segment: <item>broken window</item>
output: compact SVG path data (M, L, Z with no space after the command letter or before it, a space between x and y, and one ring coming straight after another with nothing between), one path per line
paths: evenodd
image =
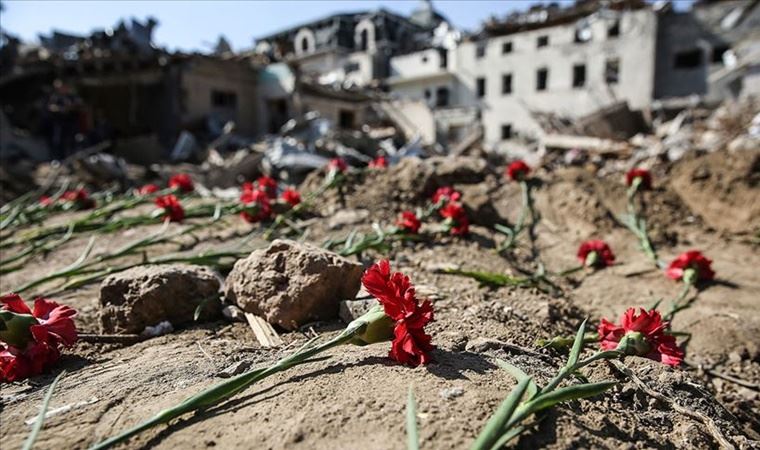
M574 40L575 43L584 43L590 41L592 38L592 32L590 26L586 25L580 27L575 29Z
M605 80L606 84L617 84L619 81L620 63L619 59L608 59L605 64Z
M424 64L428 62L428 57L427 55L423 55L421 58L421 62Z
M512 52L513 48L513 44L510 40L510 42L504 42L502 45L502 54L507 54Z
M501 127L501 139L504 140L511 139L512 135L512 125L510 124L503 124Z
M353 62L345 65L344 66L344 71L347 75L349 73L359 71L360 67L359 63L355 62Z
M439 65L441 66L439 67L444 69L447 68L448 57L448 53L446 49L439 49L440 61Z
M548 68L542 68L537 70L536 85L536 91L543 91L547 89L548 81Z
M439 87L436 91L436 107L445 107L449 105L449 89L446 87Z
M303 53L308 52L309 48L309 44L308 39L307 37L303 37L301 40L301 49Z
M512 92L512 74L504 74L502 77L502 94L511 94Z
M482 98L485 96L486 88L486 81L484 77L480 77L476 79L477 95L478 98Z
M431 93L430 89L425 89L424 94L424 98L426 99L430 99L431 95Z
M715 63L723 63L723 54L729 50L730 50L730 47L723 45L719 46L717 46L712 49L712 62Z
M362 51L366 51L368 49L369 43L368 31L369 30L365 29L361 31L360 36L360 48Z
M616 19L608 29L607 36L608 38L612 38L617 37L620 35L620 20Z
M355 116L354 112L349 110L339 110L339 126L346 129L350 128L354 128L354 124Z
M482 58L485 56L486 50L486 43L484 42L478 42L476 45L476 58Z
M572 84L574 88L580 88L585 85L586 77L586 68L585 64L579 64L573 66L573 84Z
M697 48L676 53L674 60L674 67L679 69L690 68L696 68L701 66L703 62L703 53L701 49Z
M546 35L541 35L543 36L539 36L537 40L537 47L539 48L543 47L548 46L549 42L549 37Z
M211 103L212 107L217 108L232 109L236 109L237 105L237 97L236 93L224 91L212 90L211 93Z

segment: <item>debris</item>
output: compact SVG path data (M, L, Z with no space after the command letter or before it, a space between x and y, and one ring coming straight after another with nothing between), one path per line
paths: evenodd
M442 398L446 400L450 400L462 396L464 393L464 389L459 386L454 386L456 387L446 388L442 389L439 393Z
M159 336L171 333L174 331L174 327L172 325L169 321L160 321L157 325L153 326L146 326L142 333L140 333L141 336L150 338Z
M268 322L282 327L287 330L293 330L310 321L337 318L340 300L354 298L359 289L363 269L362 265L315 246L288 240L275 240L268 248L253 251L248 257L236 262L225 283L225 293L228 301L236 304L246 311L265 317Z
M283 341L269 323L264 319L251 313L243 313L258 342L264 347L276 347L282 345Z
M193 321L194 310L202 301L217 294L220 287L220 278L208 268L176 264L178 265L161 265L136 267L108 277L101 283L100 296L101 311L99 316L103 333L140 333L147 327L155 326L167 320L176 326ZM203 317L210 318L218 312L211 309L215 302L211 302L204 311Z
M233 376L238 375L246 371L253 364L249 361L243 360L237 362L218 372L216 375L221 378L229 378Z
M91 397L90 399L78 402L73 404L69 404L56 408L49 410L45 413L45 419L58 415L63 414L76 409L93 404L100 400L96 397ZM38 418L38 414L33 417L25 420L25 424L30 426L34 424Z
M222 315L226 318L233 321L241 321L241 322L246 320L243 311L235 305L225 305L222 309Z

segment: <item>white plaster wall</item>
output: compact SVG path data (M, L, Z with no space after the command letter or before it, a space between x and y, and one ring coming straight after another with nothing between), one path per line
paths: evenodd
M390 61L391 77L402 77L402 78L423 76L446 71L446 68L441 68L441 55L437 49L427 49L422 51L416 52L410 54L393 57Z

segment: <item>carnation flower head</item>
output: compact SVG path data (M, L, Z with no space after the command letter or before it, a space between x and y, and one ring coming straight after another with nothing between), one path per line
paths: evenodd
M88 192L84 189L80 188L81 189L69 190L65 192L61 195L61 200L73 206L78 209L90 209L96 207L96 202L90 197Z
M166 195L158 196L154 201L156 206L164 210L164 218L168 218L172 222L182 222L185 215L184 210L176 196L172 194L168 194Z
M0 335L0 382L11 382L39 374L51 367L59 359L61 347L68 347L74 344L78 338L76 327L73 321L76 311L69 307L44 298L36 298L33 309L27 306L18 294L9 294L1 297L0 321L3 325Z
M275 199L277 196L277 190L278 186L277 182L274 178L267 176L262 176L257 179L257 185L258 189L264 191L270 199Z
M268 196L264 191L257 189L253 190L244 190L240 198L241 203L245 206L240 216L249 223L255 223L267 219L271 214L271 204Z
M390 359L412 366L416 366L430 362L431 358L429 353L435 348L431 343L431 336L425 332L424 327L433 320L433 310L431 302L426 299L420 303L416 297L415 291L409 277L399 272L392 272L388 260L382 260L366 270L362 278L362 282L366 290L377 299L382 306L386 315L394 321L394 337L389 355Z
M280 198L283 202L288 204L293 208L301 202L301 198L300 193L296 190L292 188L286 188L282 193Z
M153 184L146 184L137 189L136 193L139 195L144 196L152 194L158 191L159 191L159 187L157 185Z
M647 311L642 307L637 315L636 308L629 308L621 317L620 326L602 319L598 328L601 348L605 350L618 350L630 354L646 357L667 365L677 366L682 362L684 355L683 351L677 346L675 337L664 333L668 326L668 322L664 322L659 312L655 310Z
M338 172L343 173L348 170L348 166L346 162L341 158L335 158L330 160L328 164L328 171Z
M414 212L410 211L403 211L399 216L397 220L396 225L402 230L408 233L414 234L418 233L421 226L421 222Z
M523 160L517 160L508 165L506 170L506 174L508 178L514 181L520 181L524 180L526 176L530 173L531 169Z
M383 169L388 167L388 163L387 159L383 156L379 156L374 159L368 163L368 167L371 168Z
M715 276L715 272L711 269L712 260L706 257L699 251L692 250L683 253L671 262L665 272L666 276L675 280L682 280L689 283L695 283L699 281L706 281L713 280Z
M42 195L39 200L39 205L43 207L48 207L54 204L53 200L50 196L44 195Z
M440 215L446 219L446 223L449 228L449 230L452 235L459 236L467 235L469 231L469 221L466 215L466 213L462 205L456 202L450 202L440 209Z
M639 168L633 168L626 173L626 182L627 186L632 186L636 179L640 179L639 183L639 189L647 190L652 188L652 179L651 174L648 170Z
M186 174L183 173L172 176L169 181L169 187L180 191L184 193L188 193L194 191L194 184L190 176Z
M462 195L461 193L450 186L445 186L437 189L432 198L433 203L440 206L442 202L455 202L460 200Z
M615 260L615 257L611 249L606 242L599 240L588 240L581 244L577 252L577 258L582 264L588 267L607 267L613 265Z

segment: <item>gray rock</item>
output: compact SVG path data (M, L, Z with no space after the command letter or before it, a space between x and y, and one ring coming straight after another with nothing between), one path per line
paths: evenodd
M442 398L449 400L462 396L464 393L464 389L458 385L454 387L441 389L439 393Z
M166 320L175 326L194 321L193 317L196 307L204 300L218 294L221 285L220 278L208 268L185 265L155 265L136 267L107 277L101 284L100 293L100 316L101 328L104 333L141 333L147 326L155 326ZM219 311L219 302L208 302L202 317L208 318L215 317Z
M490 227L497 223L502 224L506 224L506 219L500 215L495 205L488 187L485 183L479 184L458 186L462 193L462 202L468 217L472 223L484 226Z
M293 330L310 321L334 319L338 314L340 300L354 298L360 287L363 268L361 264L349 260L334 253L315 246L288 240L276 240L267 248L254 251L247 257L236 262L225 283L225 294L228 301L237 305L245 311L264 317L269 322L288 330Z
M368 312L372 307L378 304L377 299L371 298L373 299L351 300L345 300L340 302L339 311L339 316L344 322L349 323Z

